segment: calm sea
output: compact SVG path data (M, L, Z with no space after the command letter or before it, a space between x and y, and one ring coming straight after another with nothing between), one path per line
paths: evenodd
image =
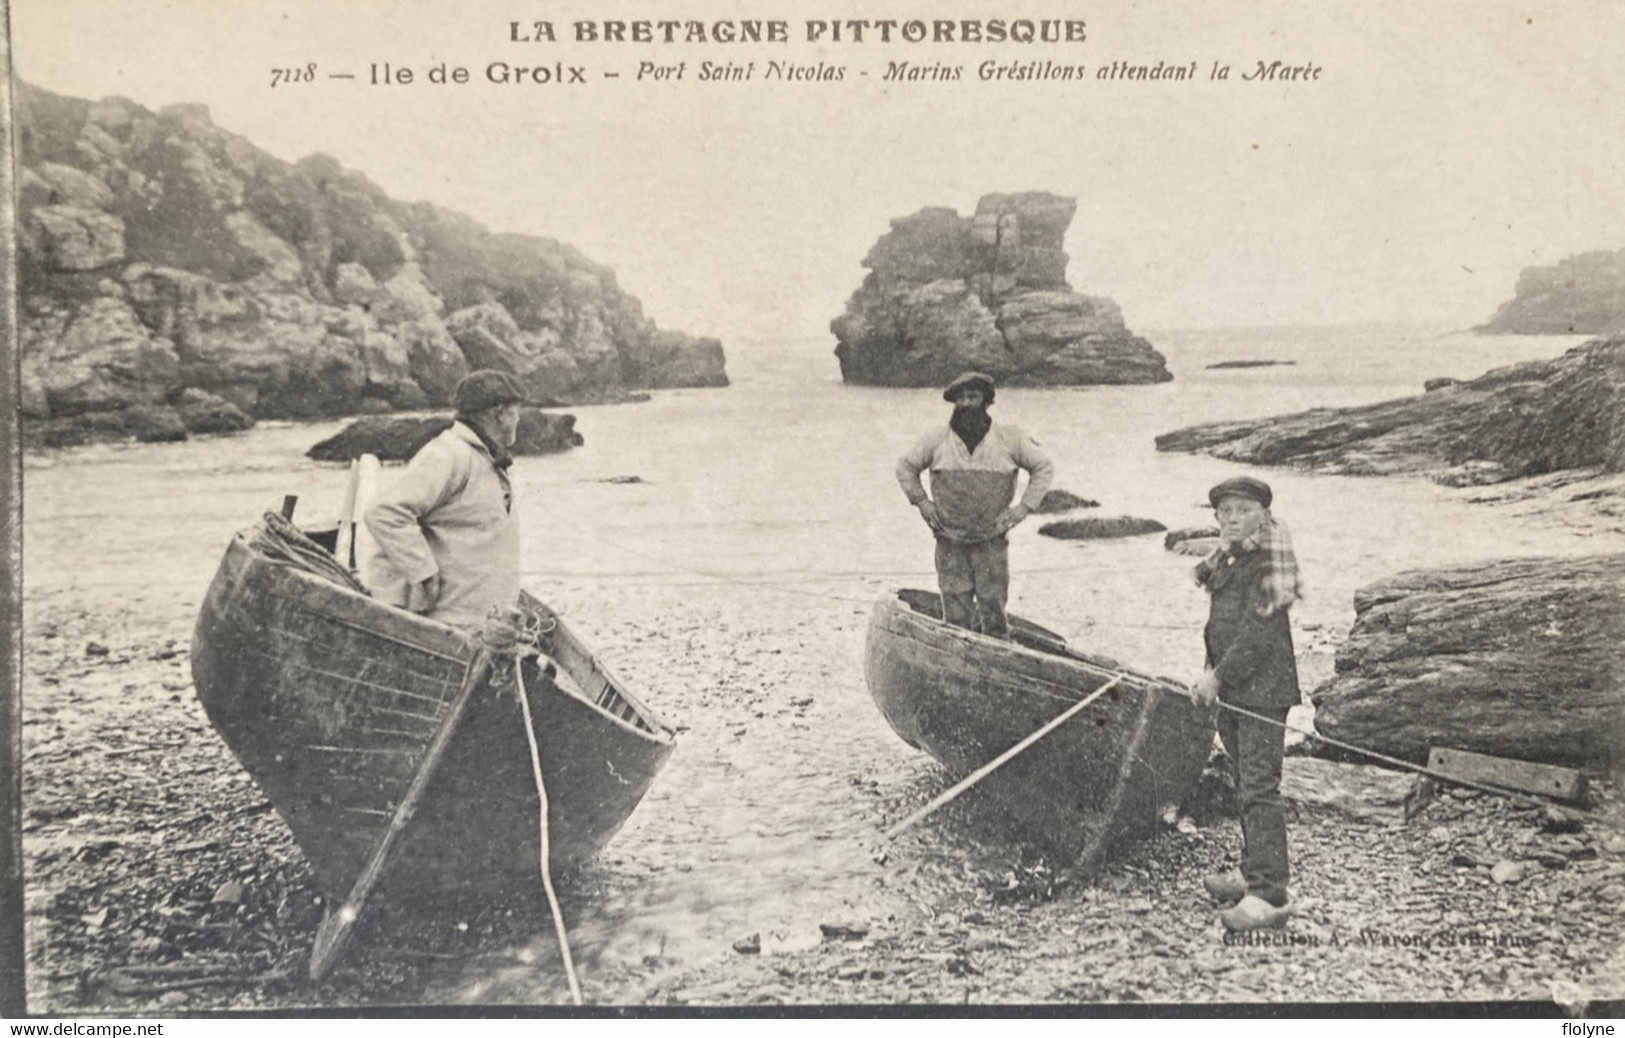
M526 583L564 608L589 605L593 588L644 583L738 580L861 595L874 578L900 582L930 579L929 542L893 481L892 463L914 438L948 413L936 392L844 386L827 341L732 344L729 390L664 391L648 404L576 409L587 446L560 456L520 460L515 469L524 521ZM1177 377L1161 386L1001 389L994 417L1026 427L1057 460L1057 486L1101 502L1096 513L1153 517L1171 528L1205 521L1204 488L1243 466L1202 457L1156 453L1154 435L1193 423L1364 403L1415 393L1432 376L1470 377L1500 364L1557 354L1580 338L1484 337L1402 327L1183 330L1150 334ZM25 577L31 599L73 590L176 607L194 607L217 561L215 547L286 493L301 494L300 518L314 524L337 513L345 481L338 468L304 460L303 451L343 423L262 426L241 436L181 444L95 447L30 456L25 463ZM1505 555L1603 549L1575 535L1509 519L1502 510L1466 504L1461 493L1409 478L1360 479L1266 470L1277 492L1276 514L1293 530L1311 593L1302 614L1323 623L1351 618L1349 595L1357 585L1412 566ZM1097 577L1108 571L1141 570L1145 612L1171 607L1155 586L1167 565L1157 537L1102 544L1057 543L1035 536L1036 518L1016 533L1014 607L1072 632L1142 609L1116 591L1100 601ZM1291 366L1208 371L1206 364L1233 359L1290 360ZM638 476L642 484L604 483L616 476Z

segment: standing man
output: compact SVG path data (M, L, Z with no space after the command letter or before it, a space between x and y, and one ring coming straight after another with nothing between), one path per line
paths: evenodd
M1220 526L1220 547L1196 567L1196 580L1210 595L1210 611L1204 633L1207 669L1193 690L1199 703L1237 708L1219 710L1218 729L1224 749L1236 768L1243 841L1241 869L1207 877L1203 885L1216 900L1235 904L1220 914L1225 928L1236 931L1283 927L1287 919L1289 866L1285 815L1280 793L1287 712L1301 701L1288 610L1300 593L1297 566L1286 530L1269 515L1273 494L1267 483L1243 475L1217 484L1208 493Z
M470 373L454 390L455 420L451 426L417 452L398 481L378 496L363 515L381 551L365 581L379 598L436 620L459 626L479 626L494 607L516 607L519 595L519 534L508 473L525 391L514 376L492 369Z
M1005 612L1009 583L1007 532L1037 508L1053 481L1053 464L1033 440L1016 426L994 423L987 412L996 395L993 380L985 374L970 371L951 381L943 397L955 406L948 423L929 433L898 461L895 475L910 503L916 506L936 537L935 561L946 622L1001 639L1009 639L1009 625ZM1029 472L1028 486L1019 503L1013 505L1018 469ZM929 496L919 474L928 468L932 476Z

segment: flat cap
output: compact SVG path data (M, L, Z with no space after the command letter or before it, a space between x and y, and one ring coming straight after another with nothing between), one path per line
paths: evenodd
M523 386L514 375L497 370L486 369L472 372L459 382L453 393L453 405L459 413L474 414L507 403L529 403L528 397Z
M958 394L965 389L978 389L984 394L984 403L992 404L995 391L993 379L989 375L972 371L963 373L954 379L943 392L943 399L952 403Z
M1246 476L1240 476L1227 479L1212 487L1208 493L1209 502L1216 508L1221 499L1228 496L1236 496L1256 501L1266 508L1271 505L1273 497L1272 490L1268 484L1255 478Z

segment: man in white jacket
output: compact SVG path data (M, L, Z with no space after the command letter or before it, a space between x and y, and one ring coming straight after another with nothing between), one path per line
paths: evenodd
M482 624L492 609L516 606L519 594L519 533L508 469L526 392L516 378L503 372L484 370L469 374L454 390L455 422L412 457L400 479L378 496L363 517L381 551L363 579L379 598L440 621L462 627Z
M968 372L955 379L943 394L956 407L948 424L925 435L896 465L896 477L910 503L916 506L936 536L936 565L946 622L1007 640L1010 627L1005 613L1009 583L1007 532L1037 508L1053 481L1054 465L1033 440L1016 426L994 423L986 412L994 398L994 381L984 373ZM1029 472L1029 483L1020 501L1012 505L1020 469ZM930 495L922 484L921 471L931 471Z

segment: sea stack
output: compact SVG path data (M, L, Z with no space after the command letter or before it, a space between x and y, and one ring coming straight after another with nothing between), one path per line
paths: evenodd
M1066 280L1065 234L1076 211L1076 199L1040 192L984 195L971 218L945 207L932 207L893 221L862 262L870 272L831 325L844 381L861 384L893 386L939 386L966 369L985 371L1007 386L1157 383L1172 379L1162 355L1126 328L1118 306L1110 299L1075 293Z

